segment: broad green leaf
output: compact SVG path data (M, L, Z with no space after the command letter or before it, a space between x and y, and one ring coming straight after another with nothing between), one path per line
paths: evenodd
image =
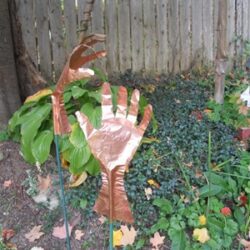
M88 96L93 98L99 103L101 103L101 94L100 89L95 91L90 91L88 92Z
M237 234L238 230L238 224L234 221L231 219L227 219L227 221L224 228L224 233L230 236L233 236Z
M85 168L84 167L86 166L84 166L90 158L91 154L89 147L87 145L81 148L74 148L71 152L69 157L70 167L70 172L75 175L79 174L83 172Z
M49 155L50 151L51 144L53 140L53 132L49 130L45 130L40 133L39 134L35 139L32 144L32 153L36 161L42 164L46 161Z
M167 231L169 227L169 221L164 217L162 217L157 221L158 222L151 227L151 232L152 234L158 231L159 230Z
M172 242L171 243L171 250L184 250L186 246L186 238L184 230L178 230L170 229L168 232L168 234Z
M142 249L142 246L143 248L145 244L145 240L143 239L139 239L141 240L138 240L135 246L135 249L137 250Z
M99 174L100 172L100 165L98 161L92 156L94 155L92 155L86 165L86 170L90 175L94 176Z
M32 153L31 146L28 144L21 143L21 149L20 147L21 153L21 154L25 160L26 161L31 164L35 164L36 162L36 161Z
M212 183L209 187L209 185L206 185L199 189L200 198L205 198L211 196L213 196L219 194L222 190L222 188L221 187L217 185L212 185Z
M80 111L84 113L89 119L92 125L96 128L98 128L100 126L101 120L101 107L99 106L94 108L92 104L91 103L87 103L83 105Z
M234 216L239 225L241 230L242 230L241 225L243 225L243 230L245 227L245 216L241 208L240 207L236 207L234 211Z
M66 91L68 92L64 92L63 97L65 105L67 103L68 103L72 96L72 95L71 91Z
M72 145L69 140L69 136L67 135L63 135L59 137L59 144L60 152L63 152L67 150L71 147L72 147Z
M223 231L224 223L225 222L222 222L215 218L209 217L207 222L208 224L209 230L218 232L218 233Z
M73 86L71 90L72 91L72 95L74 99L77 99L85 94L87 91L86 89L83 89L77 86Z
M164 198L158 198L153 201L153 205L154 205L160 208L160 210L166 214L171 214L173 210L173 209L172 205L170 201Z
M218 174L212 173L209 174L209 172L205 172L204 174L206 177L211 183L216 185L222 187L222 188L227 190L228 186L228 184L225 178L224 178ZM210 176L210 180L209 178Z
M84 135L78 123L75 123L72 127L72 131L69 138L70 142L75 146L73 147L79 148L84 147L87 143Z

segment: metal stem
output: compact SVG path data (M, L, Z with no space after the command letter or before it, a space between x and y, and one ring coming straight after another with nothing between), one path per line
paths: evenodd
M71 250L70 241L69 229L68 224L67 213L65 197L64 192L64 187L63 174L62 174L60 158L59 150L58 135L55 135L54 138L54 140L56 148L56 158L58 170L60 183L61 195L62 206L64 219L64 223L66 231L66 232L67 250Z
M112 187L113 183L112 182L112 171L108 171L109 185L109 211L110 231L109 248L109 250L113 250L113 202Z

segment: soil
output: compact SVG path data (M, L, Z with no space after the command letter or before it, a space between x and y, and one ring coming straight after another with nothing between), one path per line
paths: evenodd
M61 207L52 212L47 208L36 203L34 201L27 193L23 183L27 178L28 176L26 171L32 169L36 176L39 172L35 167L28 164L24 161L19 152L19 145L10 141L0 143L0 218L0 226L4 229L10 229L14 230L14 235L9 242L16 245L16 249L21 250L29 250L35 247L40 247L46 250L62 250L66 249L66 243L64 239L62 240L52 236L53 227L63 225ZM75 239L75 230L80 229L78 225L73 229L71 236L71 250L86 249L105 249L103 245L106 230L105 226L100 224L98 217L85 221L82 216L78 223L79 225L84 221L85 226L84 235L80 241ZM25 234L29 233L33 227L38 225L42 225L41 231L45 233L40 238L32 242L25 238ZM45 164L42 175L46 175L44 171L50 171L52 167L55 168L55 163L52 159ZM90 242L95 238L93 246L82 246L84 242ZM74 217L79 211L70 210L71 217ZM4 181L11 181L11 185L8 187L4 187Z

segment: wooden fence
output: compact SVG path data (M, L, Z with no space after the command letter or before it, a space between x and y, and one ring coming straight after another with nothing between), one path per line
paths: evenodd
M194 67L210 64L215 60L216 47L218 8L218 0L96 0L94 7L90 28L91 32L104 33L108 36L106 42L103 46L108 52L107 58L96 62L95 66L100 67L109 73L124 72L131 68L133 72L160 73L178 73ZM77 43L77 35L86 0L16 0L19 15L22 27L24 41L34 62L45 77L49 80L57 78L60 73L68 54ZM228 0L228 32L229 58L231 62L242 55L245 40L250 39L250 0Z

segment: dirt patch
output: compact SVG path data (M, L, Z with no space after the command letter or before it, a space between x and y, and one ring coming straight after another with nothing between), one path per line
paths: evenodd
M35 167L25 163L19 152L19 145L13 142L2 142L0 145L0 208L0 224L3 229L10 229L14 230L15 234L11 239L12 243L16 244L18 250L28 250L35 246L37 247L41 247L45 250L61 250L66 249L66 241L58 239L52 236L53 227L60 225L62 225L62 214L60 206L52 212L47 208L34 202L34 200L26 193L26 189L23 184L28 176L26 171L32 169L36 176L39 172ZM99 223L97 217L90 220L84 220L83 216L81 216L80 223L73 230L71 238L71 250L84 249L104 249L106 234L105 236L106 226ZM42 225L41 231L45 233L41 238L31 243L24 237L33 227L38 225ZM81 241L74 239L75 231L76 229L80 229L82 222L85 226L83 231L85 234ZM47 171L56 170L54 161L50 159L43 168L43 174ZM74 211L71 207L69 212L72 219L78 211ZM7 187L3 186L7 183L12 183ZM95 242L91 245L91 240ZM95 241L97 237L99 240Z

